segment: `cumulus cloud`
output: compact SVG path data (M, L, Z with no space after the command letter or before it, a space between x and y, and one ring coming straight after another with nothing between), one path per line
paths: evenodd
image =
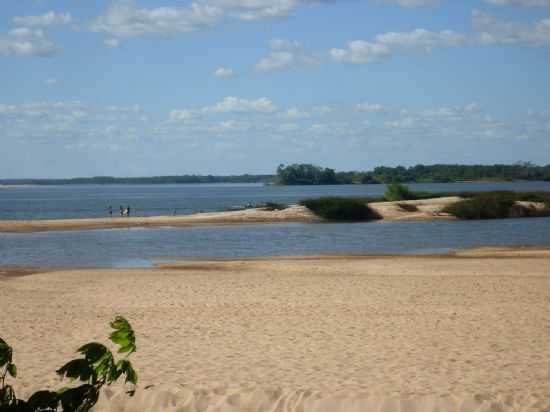
M256 63L255 69L260 72L269 72L273 71L280 70L289 66L294 62L294 57L291 52L283 51L277 51L275 52L271 52L268 56L261 59Z
M217 113L245 113L249 112L266 113L276 112L277 108L271 100L265 97L263 97L253 100L244 99L230 96L225 98L213 106L207 107L203 109L204 112Z
M50 56L56 53L56 47L46 36L44 32L40 29L21 28L17 28L12 30L5 35L0 35L0 55L29 56L42 56L40 57Z
M196 0L184 6L175 7L139 8L135 0L115 0L104 14L98 17L88 25L92 31L109 33L113 35L124 36L140 36L153 33L160 34L168 34L190 32L202 29L221 22L225 19L234 19L246 21L285 17L293 13L298 7L303 6L331 2L331 0Z
M311 113L306 111L300 110L296 108L291 108L286 111L281 113L280 117L291 120L305 119L311 117Z
M215 70L214 75L219 78L231 78L236 76L237 74L233 69L224 67L220 67Z
M346 49L333 48L328 52L334 61L342 63L362 64L377 63L385 60L391 57L395 49L402 50L411 50L418 49L429 52L437 48L444 48L464 46L467 42L467 37L463 34L454 32L450 30L445 30L438 32L434 32L424 29L419 28L409 32L390 32L379 34L375 37L374 41L360 40L351 41Z
M407 8L414 8L419 7L430 6L435 5L439 3L439 0L383 0L387 3L390 4L394 4Z
M103 41L105 45L110 48L118 48L120 45L120 40L116 39L107 39Z
M170 121L175 122L188 122L194 119L196 116L194 112L190 110L184 109L180 109L182 110L173 110L169 113L169 117Z
M496 5L500 6L505 5L518 5L526 7L550 7L550 0L485 0L485 2L492 5Z
M550 19L544 19L532 24L523 24L497 18L485 12L474 10L472 13L472 23L474 28L479 34L481 43L486 44L497 44L538 47L550 44Z
M378 35L376 38L377 42L383 44L390 46L397 46L405 48L420 48L429 51L436 48L449 47L458 47L464 45L466 42L466 36L462 34L454 32L450 30L446 30L439 32L434 32L423 29L417 29L410 32L390 32Z
M70 13L59 13L52 11L50 11L42 15L34 16L29 16L15 17L14 20L15 25L19 26L32 27L44 27L56 25L64 25L68 24L72 21L72 17Z
M377 113L385 111L385 107L381 104L363 103L355 105L355 110L361 112L373 113Z
M134 0L115 0L105 14L95 19L89 26L91 31L107 33L120 36L139 36L152 33L161 34L168 34L194 31L213 24L221 17L222 11L217 7L199 3L193 3L185 7L162 7L150 9L144 8L139 8Z
M269 55L259 60L255 65L255 69L260 72L269 72L283 69L295 64L311 65L320 63L320 58L313 53L307 51L296 41L292 41L284 39L273 39L270 44L271 51Z
M370 42L361 40L354 40L354 41L349 42L347 49L340 49L334 48L330 50L330 56L337 62L342 63L363 64L376 63L384 60L390 57L391 53L389 47L383 44Z

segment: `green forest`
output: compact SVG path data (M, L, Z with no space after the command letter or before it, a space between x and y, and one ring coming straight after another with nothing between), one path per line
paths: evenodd
M418 165L410 167L399 166L395 167L379 166L370 171L357 171L337 172L333 169L325 168L309 164L280 165L277 169L277 182L282 185L353 184L402 183L460 182L461 181L512 181L516 180L545 181L550 181L550 165L538 166L531 163L520 163L511 165L496 164L492 165L456 165L450 164Z
M94 184L182 184L205 183L255 183L289 185L328 185L351 184L408 183L454 182L467 181L511 181L518 180L541 181L550 181L550 165L540 166L527 162L508 165L503 164L485 165L466 165L450 164L418 165L409 167L399 166L394 167L380 166L368 171L336 171L330 168L325 168L311 164L303 164L279 165L275 174L249 174L224 176L216 175L182 175L147 177L111 177L105 176L85 178L57 179L0 179L0 184L11 185L45 185Z

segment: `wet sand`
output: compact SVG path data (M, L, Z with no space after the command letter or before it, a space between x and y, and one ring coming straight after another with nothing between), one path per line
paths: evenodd
M150 269L104 269L30 270L17 277L16 268L0 269L0 335L15 347L15 359L20 371L15 387L24 396L39 388L58 388L62 386L53 371L75 355L75 348L91 340L106 341L109 321L117 314L125 315L136 329L138 350L133 356L141 381L135 398L129 400L118 387L106 392L96 410L107 411L153 410L182 411L347 411L524 410L546 410L550 405L550 318L547 311L550 300L550 249L500 249L488 248L439 256L349 256L241 259L189 259Z

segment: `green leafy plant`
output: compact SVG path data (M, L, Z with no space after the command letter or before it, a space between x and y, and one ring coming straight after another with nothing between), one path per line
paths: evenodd
M382 219L374 210L369 207L367 203L370 199L362 198L349 198L327 197L315 199L307 199L300 202L300 204L306 207L318 216L327 220L340 221L366 221Z
M387 201L413 200L417 198L413 192L406 186L398 183L394 183L392 184L388 184L384 196Z
M101 388L105 385L110 385L124 375L125 383L137 384L138 376L128 358L136 349L135 334L129 322L121 316L117 316L110 324L113 330L109 338L112 342L118 346L118 353L124 355L117 361L114 355L104 344L92 342L80 347L78 351L83 357L70 361L56 371L62 377L81 382L79 386L64 388L57 391L49 391L45 390L36 392L26 401L18 399L12 387L6 383L7 374L15 379L18 370L13 362L13 349L0 338L0 412L53 412L57 411L84 412L88 411L97 403ZM128 393L133 396L133 390Z

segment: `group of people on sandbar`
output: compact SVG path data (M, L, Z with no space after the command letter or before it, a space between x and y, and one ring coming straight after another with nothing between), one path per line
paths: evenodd
M122 206L120 206L119 211L121 217L129 217L130 215L131 210L130 206L128 206L125 208ZM112 206L110 206L107 208L109 216L112 217L113 215L113 210Z

